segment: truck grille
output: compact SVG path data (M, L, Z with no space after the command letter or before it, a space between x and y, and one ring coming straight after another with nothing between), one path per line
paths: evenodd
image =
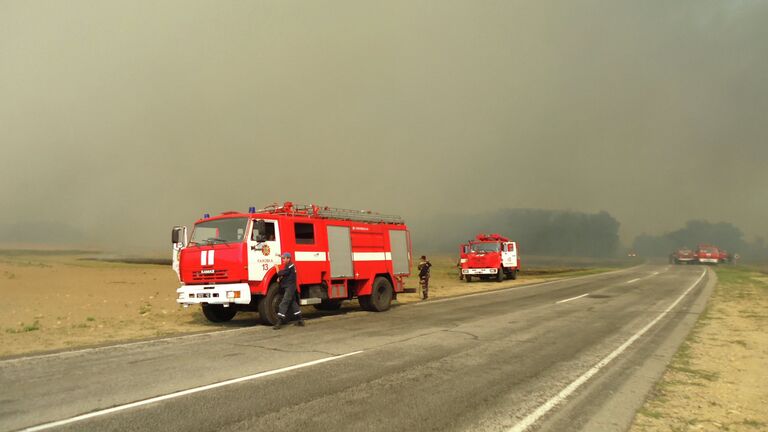
M193 271L192 276L193 281L211 281L225 279L227 278L227 270L214 270L212 273L209 269L208 271Z

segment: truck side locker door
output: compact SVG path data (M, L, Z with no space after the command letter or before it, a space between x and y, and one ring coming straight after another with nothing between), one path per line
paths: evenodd
M395 275L405 275L410 273L410 259L408 245L408 232L404 230L390 230L389 235L393 273Z
M344 226L335 226L327 225L328 243L328 258L330 262L330 270L331 278L351 278L354 276L352 255L350 231L350 227Z

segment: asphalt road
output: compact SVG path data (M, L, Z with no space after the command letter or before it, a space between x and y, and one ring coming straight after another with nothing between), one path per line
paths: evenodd
M405 431L428 430L451 431L598 431L625 430L635 412L704 307L716 277L704 267L645 265L612 273L513 288L494 292L396 307L385 313L358 312L309 320L306 328L291 326L279 331L258 327L12 360L0 361L0 430L37 430L282 431Z

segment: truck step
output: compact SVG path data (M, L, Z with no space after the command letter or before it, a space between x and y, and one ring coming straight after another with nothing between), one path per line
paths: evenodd
M317 304L321 303L322 299L320 298L307 298L303 299L300 299L300 305L310 305Z

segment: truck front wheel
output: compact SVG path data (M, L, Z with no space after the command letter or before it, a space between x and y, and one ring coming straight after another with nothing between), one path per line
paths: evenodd
M221 305L202 304L202 311L205 317L211 322L217 323L231 321L238 311L232 306L228 307Z
M466 283L467 283L471 282L472 278L472 276L468 274L466 275L464 275L464 279Z
M260 321L264 324L269 325L274 325L277 321L277 314L280 302L282 298L279 286L277 282L272 282L269 286L266 296L263 296L259 302L258 307Z
M505 275L503 267L500 267L496 275L496 282L501 282L505 279Z

